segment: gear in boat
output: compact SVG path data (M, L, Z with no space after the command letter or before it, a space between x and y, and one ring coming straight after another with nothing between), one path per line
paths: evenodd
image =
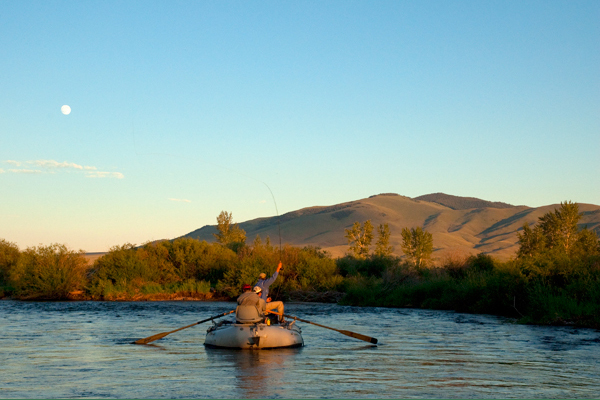
M296 347L302 347L304 343L301 333L301 328L296 325L294 320L277 323L277 316L271 315L265 317L261 316L258 310L255 306L247 305L238 305L236 309L236 314L235 321L231 321L225 320L215 324L208 329L205 341L205 346L219 348L256 349L266 349Z

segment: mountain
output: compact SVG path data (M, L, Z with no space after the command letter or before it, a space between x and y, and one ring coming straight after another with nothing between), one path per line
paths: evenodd
M343 256L349 247L344 232L356 222L370 220L374 226L384 223L389 225L391 233L390 243L395 247L395 254L401 255L401 232L403 228L421 226L433 235L434 257L442 257L449 253L476 254L482 252L503 260L509 259L515 255L518 248L517 232L525 223L532 224L537 222L538 218L561 206L557 204L535 208L488 201L474 198L454 196L438 193L412 198L388 193L330 206L318 206L305 208L274 217L261 218L239 223L240 228L245 229L249 243L258 235L264 240L268 235L274 245L279 245L280 230L282 243L297 246L317 246L330 252L333 257ZM580 227L586 226L600 234L600 206L580 203L579 208L583 216L580 222ZM208 225L182 236L213 242L216 225Z
M440 204L455 210L460 210L476 208L510 208L515 206L506 203L498 202L491 202L475 198L454 196L441 193L435 193L416 197L415 200L421 200Z

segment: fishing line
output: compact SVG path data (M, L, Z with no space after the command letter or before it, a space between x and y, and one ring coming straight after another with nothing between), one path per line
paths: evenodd
M199 161L207 165L209 165L215 168L224 170L230 172L228 173L236 174L263 184L268 190L271 195L275 208L277 219L279 242L280 261L282 256L282 242L280 220L277 203L273 192L267 183L261 180L231 168L197 159L186 156L163 152L150 152L138 153L135 129L135 125L132 118L132 127L133 145L136 156L165 156L174 158L185 159L198 162Z

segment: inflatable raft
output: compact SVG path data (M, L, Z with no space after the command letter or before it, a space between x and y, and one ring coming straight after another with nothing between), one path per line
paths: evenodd
M223 321L223 323L212 326L208 329L204 345L208 347L221 348L256 349L268 349L279 348L300 347L304 345L300 327L296 326L293 322L274 325L269 325L265 323L256 323L252 324L242 323L233 323L229 321Z
M235 321L222 321L208 328L204 346L219 348L256 349L266 349L300 347L305 345L301 334L301 328L295 325L295 320L277 323L276 319L272 319L261 317L253 306L250 307L238 306Z

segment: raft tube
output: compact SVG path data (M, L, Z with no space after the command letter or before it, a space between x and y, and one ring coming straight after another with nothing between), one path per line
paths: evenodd
M293 321L281 324L251 323L242 323L236 322L224 321L216 325L211 326L207 331L205 342L205 346L215 348L256 349L270 349L281 348L302 347L304 343L301 333L301 328L295 325Z

